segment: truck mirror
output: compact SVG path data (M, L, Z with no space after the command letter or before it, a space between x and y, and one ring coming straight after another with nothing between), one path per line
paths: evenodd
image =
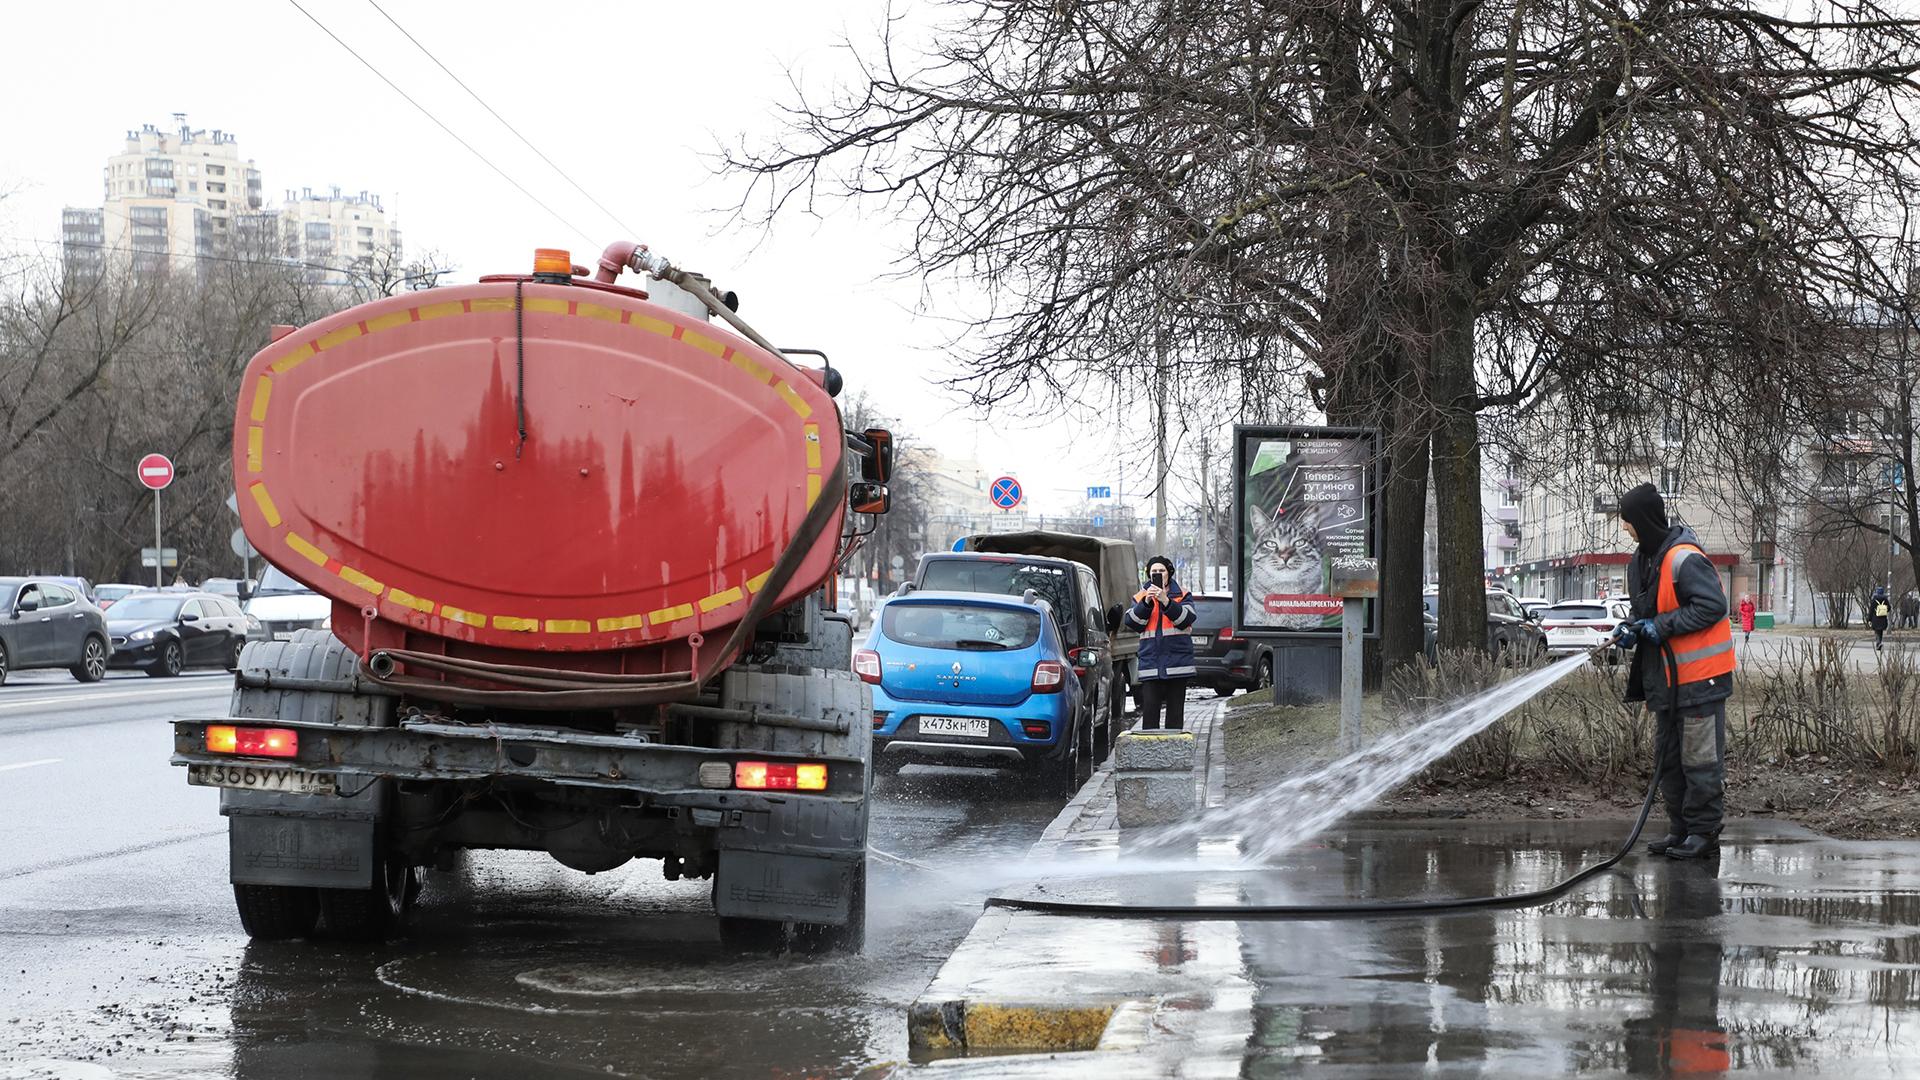
M861 473L862 479L877 484L888 484L893 476L894 450L892 437L889 429L869 428L862 433L871 448L871 453L862 459Z
M880 515L887 513L890 507L890 493L884 484L864 482L851 484L849 499L850 507L857 513Z

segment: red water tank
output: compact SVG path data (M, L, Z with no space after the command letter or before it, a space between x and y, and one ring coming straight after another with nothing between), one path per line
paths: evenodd
M543 665L602 671L658 671L686 661L685 640L697 632L708 638L739 621L827 480L843 467L844 442L837 408L817 376L718 326L649 302L634 290L508 279L399 295L347 310L281 337L251 359L238 399L232 456L245 533L270 562L335 600L334 631L356 652L402 647L509 662L537 652ZM841 529L838 509L774 604L790 603L829 578Z

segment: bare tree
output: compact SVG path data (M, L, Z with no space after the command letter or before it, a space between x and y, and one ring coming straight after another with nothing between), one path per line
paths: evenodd
M1048 0L974 0L944 5L948 19L923 54L907 56L888 33L859 55L859 78L826 100L795 99L781 139L730 153L727 166L751 181L743 207L767 220L837 196L857 200L910 222L909 273L968 275L987 284L995 304L971 338L973 367L960 386L982 402L1071 395L1090 383L1139 384L1158 333L1242 388L1305 388L1332 422L1374 425L1389 433L1384 606L1389 661L1417 655L1421 533L1429 472L1436 483L1443 636L1451 647L1483 646L1480 456L1483 417L1552 393L1592 417L1672 396L1724 417L1756 412L1780 394L1778 366L1821 345L1835 313L1867 284L1862 257L1886 238L1875 226L1912 191L1914 139L1900 110L1912 102L1920 26L1873 2L1831 2L1802 17L1747 0L1712 6L1657 0L1332 0L1057 4Z

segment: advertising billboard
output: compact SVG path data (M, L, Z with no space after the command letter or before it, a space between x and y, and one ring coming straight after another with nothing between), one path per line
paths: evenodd
M1342 602L1333 581L1335 567L1378 558L1380 436L1374 429L1323 427L1236 426L1235 431L1235 476L1236 552L1234 573L1235 633L1338 638L1342 624ZM1366 636L1377 636L1376 600L1365 600Z

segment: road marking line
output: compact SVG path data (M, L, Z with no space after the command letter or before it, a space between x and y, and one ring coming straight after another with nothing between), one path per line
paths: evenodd
M65 759L49 758L3 765L0 765L0 772L4 772L58 763Z
M0 697L0 710L33 706L68 704L76 707L93 703L109 701L181 697L229 693L231 688L223 684L204 687L184 687L136 692L124 692L101 694L76 694L53 697L22 699Z

